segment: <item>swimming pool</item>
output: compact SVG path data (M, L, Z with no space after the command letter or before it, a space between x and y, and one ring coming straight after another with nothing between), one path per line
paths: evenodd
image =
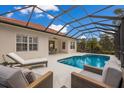
M83 69L83 65L85 64L100 68L103 68L106 63L106 61L107 63L110 58L109 56L99 55L89 54L85 54L87 55L79 56L74 56L62 59L58 60L58 62L71 66L76 67L82 69Z

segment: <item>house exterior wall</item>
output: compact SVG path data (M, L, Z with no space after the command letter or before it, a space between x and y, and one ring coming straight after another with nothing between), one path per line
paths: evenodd
M61 44L60 51L60 52L64 53L68 53L68 42L65 38L65 40L60 40L60 46ZM62 49L62 43L65 42L65 49Z
M70 43L71 41L75 41L75 40L63 37L53 35L46 33L36 31L27 29L25 28L18 27L6 24L0 23L0 62L4 61L3 60L2 57L3 53L5 56L7 53L14 52L18 54L20 56L25 59L35 58L42 57L47 57L49 54L49 39L50 41L51 37L55 37L59 39L58 40L54 40L56 41L55 45L56 43L56 47L58 52L62 52L67 53L76 52L76 49L70 49ZM38 51L33 51L17 52L16 49L16 35L25 35L38 37ZM66 49L63 50L62 47L62 43L63 41L66 42Z
M22 58L27 59L32 58L43 57L47 57L48 55L48 36L44 35L44 33L41 34L40 32L33 31L17 27L15 27L8 25L0 24L0 55L0 59L2 59L1 57L4 53L5 56L7 53L14 52L21 56ZM38 51L30 51L20 52L16 52L16 35L18 35L18 34L31 36L35 36L38 37Z
M76 40L62 37L52 36L48 39L54 41L55 41L55 49L56 47L58 54L59 52L62 53L73 53L77 51L77 47ZM75 49L70 49L71 42L75 42ZM65 42L66 43L65 48L66 49L62 49L62 42ZM55 37L56 37L56 39L52 39Z
M64 49L61 48L61 52L68 53L72 53L76 52L76 41L72 39L63 39L65 40L61 39L61 45L62 47L62 42L66 42L66 48ZM75 49L70 49L71 42L75 42Z

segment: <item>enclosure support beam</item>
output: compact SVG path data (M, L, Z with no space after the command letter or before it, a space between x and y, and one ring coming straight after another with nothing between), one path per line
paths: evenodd
M58 35L59 31L60 33L62 29L63 31L64 27L67 27L65 26L69 25L76 22L80 21L89 17L89 15L86 15L86 16L76 19L65 24L57 33ZM93 15L107 9L113 7L113 5L109 5L111 6L108 6L99 10L92 13L91 15Z
M48 31L47 30L50 26L50 24L51 26L53 22L59 17L69 12L75 8L79 6L72 6L72 7L65 11L64 11L58 15L54 17L54 18L48 25L44 31Z
M123 19L121 24L120 31L120 59L122 64L121 64L123 68L124 66L124 19Z
M101 23L97 23L100 21L96 22L92 22L88 24L86 24L79 26L75 27L66 33L65 35L67 35L72 32L75 28L81 28L81 27L90 25L95 24L103 26L104 26L117 27L119 26L106 24ZM99 28L98 26L96 29ZM112 30L114 29L109 29ZM78 32L77 31L77 33L78 33Z
M26 25L27 27L31 19L36 6L33 6L33 8L31 12L27 23Z
M65 35L67 35L73 31L74 29L78 28L82 28L82 27L91 25L96 22L92 22L91 23L85 24L75 27L66 33ZM98 22L102 22L107 21L109 20L99 20L101 21L96 21Z
M53 19L56 17L52 14L38 7L35 7L38 9L49 15L53 17ZM58 17L57 19L65 24L66 22ZM73 25L69 24L71 25L69 26L73 28ZM53 21L54 21L55 20L53 20Z
M120 29L118 29L118 30L114 36L114 40L115 48L115 55L119 60L120 58Z
M93 31L87 31L82 33L82 35L86 33L90 33L97 32L103 32L109 34L115 34L110 32L99 30L95 30Z
M114 27L118 28L120 26L114 25L107 24L95 22L92 24L95 24L103 26L107 26Z
M93 15L89 15L89 17L98 18L102 18L112 20L121 20L123 18L121 17L109 16L105 16Z
M116 33L113 33L101 30L96 30L94 31L90 31L84 32L79 35L76 37L74 38L77 38L87 33L100 32L105 32L103 33L114 35Z
M112 29L108 29L100 27L97 28L100 29L110 31L116 32L116 30Z
M94 27L93 28L83 29L85 30L80 30L76 33L71 36L72 37L73 37L78 34L78 33L82 31L81 35L83 32L84 31L94 29L102 30L111 31L115 32L115 30L111 29L101 28L103 27L96 27L98 28ZM80 36L79 34L78 38Z
M11 13L22 10L32 7L34 6L32 5L25 7L14 10L0 14L0 16L1 16Z

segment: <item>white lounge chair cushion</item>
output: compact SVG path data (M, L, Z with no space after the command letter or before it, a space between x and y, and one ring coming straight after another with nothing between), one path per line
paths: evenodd
M22 64L31 64L36 63L40 63L48 61L47 58L36 58L38 59L34 59L24 60L26 61Z
M28 86L29 84L27 80L21 71L21 70L8 67L2 66L0 64L0 83L3 85L7 87L18 88L24 88Z
M90 78L92 78L99 81L102 81L102 76L95 73L90 72L85 70L82 70L80 73L81 75L86 76Z
M106 63L105 67L104 67L102 75L103 79L102 81L106 84L111 86L114 87L118 87L121 79L122 75L121 67L115 63L113 62L110 62Z
M26 60L23 60L21 57L14 53L9 53L8 56L10 57L14 60L21 64L25 65L37 63L41 63L45 61L48 61L47 58L39 58Z
M14 60L20 63L24 63L24 61L21 57L14 53L8 53L10 54L6 54Z

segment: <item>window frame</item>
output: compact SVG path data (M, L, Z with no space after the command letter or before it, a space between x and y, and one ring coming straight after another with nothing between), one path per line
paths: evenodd
M75 42L71 42L70 47L70 49L75 49Z
M34 36L23 35L19 34L21 35L16 35L16 52L20 52L33 51L38 51L38 37ZM25 49L27 50L23 49L23 43L24 44L27 44L27 49ZM21 44L22 44L22 45L20 45L20 48L22 46L22 50L21 48L19 51L18 44ZM27 37L27 40L25 42L24 37ZM30 38L32 38L32 43L30 43ZM32 49L30 49L30 44L32 44ZM18 37L20 37L20 41L19 38ZM35 47L36 47L36 48L35 49Z
M16 35L16 51L18 51L18 52L22 52L22 51L28 51L28 36L25 35ZM27 38L26 42L24 41L25 36ZM24 49L24 45L26 45L27 46L27 48ZM20 37L20 42L18 37ZM20 49L18 47L18 45L20 46ZM19 45L20 44L20 45Z
M62 49L66 49L66 42L64 40L62 43Z
M31 51L38 51L38 38L37 37L29 36L28 39L28 44L29 42L28 46L29 44L28 50ZM30 38L32 38L32 42L30 42ZM30 49L30 44L32 47L32 49ZM36 42L34 42L34 39L36 39ZM36 50L34 47L36 44Z

